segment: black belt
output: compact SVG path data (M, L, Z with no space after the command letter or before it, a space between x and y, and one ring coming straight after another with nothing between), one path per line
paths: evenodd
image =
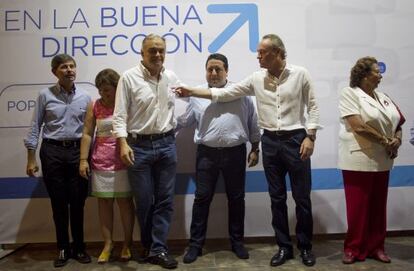
M290 130L288 130L272 131L264 129L264 134L271 137L283 138L290 137L299 133L306 133L306 130L302 128L298 129Z
M243 143L242 144L230 147L211 147L203 144L199 144L198 147L202 149L216 151L227 150L231 150L243 147L247 146L245 145L247 144Z
M167 131L169 132L158 134L135 134L129 133L128 136L128 140L137 141L144 140L148 140L152 141L160 139L166 137L174 135L174 130Z
M80 147L80 143L81 141L80 139L72 140L58 140L45 138L44 137L43 142L50 144L67 148L71 148Z

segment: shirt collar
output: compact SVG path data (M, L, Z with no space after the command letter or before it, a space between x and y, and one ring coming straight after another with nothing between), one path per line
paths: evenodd
M73 84L73 87L70 92L67 92L58 82L56 85L60 92L60 93L64 93L68 95L75 94L76 92L76 84Z
M279 80L279 81L286 77L287 76L293 71L293 67L289 64L287 62L279 78L276 77L271 74L270 74L268 70L266 70L267 77L271 78L273 80Z
M218 89L223 88L227 88L225 87L229 86L229 81L230 80L226 79L226 83L221 87ZM212 88L208 83L206 84L208 88Z

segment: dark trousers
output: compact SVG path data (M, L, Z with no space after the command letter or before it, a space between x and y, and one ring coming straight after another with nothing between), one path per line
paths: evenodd
M357 259L362 260L380 250L384 250L384 245L386 234L386 215L389 175L389 171L377 172L365 172L342 170L343 175L346 203L348 228L344 245L344 252L353 254Z
M190 246L201 248L204 244L206 237L207 225L210 205L214 195L216 184L221 171L224 180L228 202L228 229L231 242L236 245L243 243L244 233L245 201L245 183L246 161L246 145L242 144L234 147L222 148L213 148L202 145L198 145L197 151L196 172L196 190L192 213Z
M278 246L289 249L293 249L289 231L287 203L286 205L287 193L285 175L289 174L293 198L296 205L296 214L297 222L296 227L297 247L300 249L311 249L311 243L313 231L313 223L310 194L311 190L311 179L310 158L302 162L299 152L301 144L306 136L306 130L296 130L279 135L265 131L262 137L263 163L265 173L269 188L269 194L271 199L272 223Z
M175 190L176 168L177 162L175 138L174 134L154 140L147 139L135 140L128 137L128 142L134 153L135 160L133 165L127 169L132 192L136 203L136 214L140 226L141 236L141 240L143 247L150 250L149 256L153 256L168 251L167 241L173 210L173 203Z
M55 226L58 249L69 249L70 245L68 229L69 229L69 221L73 240L72 249L76 252L85 250L83 225L84 217L84 205L88 192L88 181L80 177L79 172L79 145L76 147L68 147L58 146L43 142L40 151L40 156L44 181L51 201L54 222Z

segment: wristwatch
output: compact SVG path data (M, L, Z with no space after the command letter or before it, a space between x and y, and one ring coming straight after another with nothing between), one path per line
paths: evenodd
M313 143L316 139L316 134L306 134L308 135L305 137L309 138Z

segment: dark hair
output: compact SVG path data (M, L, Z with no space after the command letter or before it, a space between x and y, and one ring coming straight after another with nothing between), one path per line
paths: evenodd
M105 85L109 85L114 87L115 88L116 88L119 80L120 78L120 76L115 70L108 68L99 72L96 76L95 80L95 84L98 89L102 86Z
M222 54L218 53L213 53L215 54L210 54L206 61L205 66L206 68L208 63L211 59L219 60L223 62L225 70L226 70L227 73L228 69L228 61L227 57Z
M52 71L54 72L61 64L70 61L72 61L75 65L76 67L76 63L73 57L69 55L65 54L59 54L55 56L54 56L51 62Z
M263 35L262 40L267 39L269 39L272 45L273 49L280 50L282 53L282 58L283 60L286 59L287 53L284 44L282 40L278 35L274 34L268 34L264 36Z
M365 77L371 73L372 69L372 65L378 63L378 61L373 57L367 56L362 58L358 59L354 66L352 68L350 74L350 87L360 87L362 81Z

